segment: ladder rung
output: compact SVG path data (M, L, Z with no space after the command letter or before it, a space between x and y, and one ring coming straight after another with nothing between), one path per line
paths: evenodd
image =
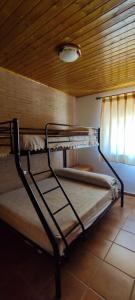
M70 232L66 232L68 233L64 236L66 237L77 227L81 224L77 223L73 228L68 231Z
M54 216L56 214L66 207L69 206L69 203L68 203L53 213Z
M46 191L42 193L43 195L48 193L61 187L59 186L57 186L53 188Z
M50 168L49 170L47 170L35 173L31 174L34 176L42 174L47 172L51 172Z

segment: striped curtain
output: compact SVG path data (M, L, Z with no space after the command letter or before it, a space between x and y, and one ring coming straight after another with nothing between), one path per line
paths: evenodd
M101 126L101 149L108 159L109 161L122 163L126 164L135 165L135 93L128 93L124 94L102 98Z

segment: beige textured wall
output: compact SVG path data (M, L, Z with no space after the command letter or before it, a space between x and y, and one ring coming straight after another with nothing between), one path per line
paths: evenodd
M60 122L72 124L75 123L75 109L76 101L75 97L66 94L62 92L26 78L2 68L0 68L0 121L4 121L9 120L13 118L18 118L19 122L22 127L36 127L40 128L44 126L46 122ZM0 193L13 189L21 185L20 181L17 174L14 163L13 156L6 159L0 159ZM41 166L45 163L45 159L42 155L40 159L34 158L33 163L35 169L39 169L39 165ZM58 166L61 161L61 153L53 153L53 159L54 163ZM69 158L69 164L72 164L74 160L74 156L71 154Z
M1 121L17 117L20 121L21 126L30 127L43 127L46 122L56 122L73 123L75 116L75 97L71 96L47 86L18 75L14 73L1 68L0 69L0 119Z

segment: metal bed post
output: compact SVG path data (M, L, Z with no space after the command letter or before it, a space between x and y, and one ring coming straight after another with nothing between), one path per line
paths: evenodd
M66 169L67 165L67 150L65 148L63 151L63 167L65 167Z
M18 173L23 183L25 188L34 207L40 220L43 227L47 234L53 249L55 262L55 276L56 296L56 300L60 300L61 298L61 280L60 265L61 259L58 246L57 241L54 236L48 224L45 219L43 214L41 210L37 200L34 195L32 190L29 185L25 176L23 170L21 166L20 157L20 152L19 133L19 125L17 119L13 119L14 142L15 162Z
M12 154L13 150L13 142L12 127L12 121L10 120L11 121L0 122L0 126L3 126L1 127L0 128L0 133L5 133L5 136L2 136L3 141L4 140L8 140L8 142L4 141L6 142L2 142L2 145L0 142L0 148L1 146L4 147L2 146L6 147L10 147L11 151Z
M121 187L121 207L125 206L124 205L124 184L123 182L116 172L107 159L103 153L100 148L100 128L98 128L98 141L99 145L98 146L98 150L100 154L103 158L109 167L116 177L120 183Z

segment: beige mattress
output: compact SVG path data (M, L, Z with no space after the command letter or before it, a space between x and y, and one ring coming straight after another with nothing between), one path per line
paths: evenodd
M85 136L67 136L63 137L59 136L52 137L48 137L48 148L55 151L58 150L66 149L70 149L94 146L98 145L97 141L97 137L93 134ZM45 137L41 135L21 135L20 137L20 141L21 149L24 150L32 150L30 151L44 150L45 148Z
M16 229L27 237L35 242L40 246L53 255L53 251L51 245L45 232L26 192L24 188L20 188L20 189L9 192L5 194L0 195L0 218ZM90 225L103 210L111 203L112 199L112 189L100 187L83 182L74 181L70 179L65 179L59 178L67 194L72 202L82 221L86 229ZM69 207L68 207L56 215L58 222L61 227L64 234L65 234L77 223L76 218L73 213ZM46 195L47 201L53 212L58 209L63 205L64 205L66 201L62 193L59 188ZM58 241L61 255L63 254L65 247L56 228L43 205L39 200L42 210ZM50 178L43 180L38 183L40 187L42 192L56 186L56 182L54 178ZM68 236L68 243L71 243L81 231L80 225Z
M85 130L81 130L81 128L78 132L77 129L72 130L54 131L53 135L48 136L48 143L47 147L53 151L61 150L66 149L74 149L90 147L99 145L98 144L97 135L97 130L93 128L86 128ZM20 134L20 146L21 150L23 150L28 151L26 150L35 151L44 150L45 148L45 136L40 134L41 135L29 133L27 134ZM11 151L11 148L9 139L9 135L5 136L2 134L0 134L0 141L1 145L0 150L0 157L5 157L9 155ZM5 146L5 143L9 144L7 145L9 146Z

